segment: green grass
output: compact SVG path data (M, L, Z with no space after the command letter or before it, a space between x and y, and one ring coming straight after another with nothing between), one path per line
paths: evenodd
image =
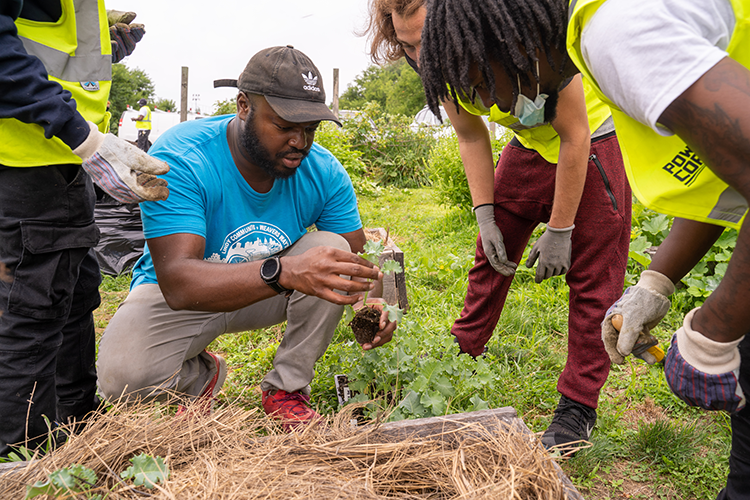
M333 375L347 373L353 386L361 392L359 399L381 398L364 411L371 417L386 408L394 409L394 418L409 418L508 406L514 407L531 431L542 432L549 424L559 397L555 386L566 359L568 290L563 278L557 277L536 285L533 280L533 271L520 266L485 358L476 361L459 353L448 331L461 310L476 243L477 227L471 212L441 207L433 190L377 188L372 196L360 196L359 203L365 227L386 227L405 256L405 270L410 308L391 343L365 354L342 322L337 329L331 345L316 367L316 376L311 385L313 402L322 413L331 414L338 410ZM689 408L670 392L660 366L650 367L631 357L626 365L614 366L601 394L597 425L591 438L594 445L561 464L586 499L654 498L667 499L713 499L726 481L731 435L728 416ZM259 382L272 365L273 356L284 330L282 326L220 337L208 349L225 353L231 371L222 393L223 401L250 407L260 406ZM102 329L127 290L128 277L105 278L102 287L104 304L97 313L97 326ZM665 350L670 336L691 306L676 296L668 316L655 331Z

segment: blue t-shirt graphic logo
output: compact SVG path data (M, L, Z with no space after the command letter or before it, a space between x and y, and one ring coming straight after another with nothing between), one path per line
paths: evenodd
M220 253L214 253L206 260L214 262L236 263L260 260L280 252L291 244L290 238L277 226L260 222L251 222L230 233L225 239L221 247Z

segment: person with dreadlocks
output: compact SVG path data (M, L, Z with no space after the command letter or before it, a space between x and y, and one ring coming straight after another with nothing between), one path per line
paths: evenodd
M434 110L452 89L465 94L478 87L483 100L510 107L529 90L515 85L518 77L523 81L540 58L541 74L537 73L541 93L554 92L571 75L581 72L611 108L625 156L627 175L638 199L652 209L675 216L673 226L649 266L650 277L631 288L610 308L602 325L602 337L612 362L622 362L643 334L648 334L666 315L673 286L702 258L726 227L739 229L734 254L722 280L703 305L690 311L673 337L665 361L665 376L673 392L690 405L731 412L732 443L726 487L718 494L718 500L747 498L750 490L750 414L745 395L750 388L750 342L746 337L750 323L747 298L750 293L750 232L746 218L750 189L750 0L574 0L570 6L562 0L439 0L430 5L422 39L421 68L429 104ZM610 320L615 313L624 316L619 334ZM477 52L476 44L493 47L492 53ZM446 25L456 27L451 36L443 36Z
M599 392L608 375L610 366L598 330L608 306L622 294L630 236L631 192L625 177L622 158L608 108L583 84L580 76L573 76L562 89L547 98L558 103L557 110L529 101L512 111L509 105L475 99L475 91L483 93L482 87L452 85L450 91L441 80L444 91L432 104L444 101L446 111L456 132L480 231L463 310L451 330L464 354L481 355L498 322L517 266L538 223L546 223L546 230L534 245L526 263L529 268L538 260L535 282L564 274L570 286L569 343L567 362L557 384L561 397L552 422L541 439L546 447L564 447L588 438L595 423ZM494 48L466 36L466 47L449 54L420 54L426 11L424 0L375 0L371 3L369 28L372 60L379 63L405 58L421 74L427 88L437 77L423 71L423 67L449 67L456 72L471 62L466 57L467 46L471 54L494 53ZM503 150L495 172L488 130L481 115L514 131L515 137ZM442 18L444 36L463 36L455 19ZM533 96L537 80L524 74L518 81ZM544 63L531 65L531 72L538 74Z

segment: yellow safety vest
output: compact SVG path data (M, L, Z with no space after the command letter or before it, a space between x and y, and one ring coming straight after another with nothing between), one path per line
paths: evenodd
M136 129L149 130L152 128L151 121L151 112L150 108L146 105L142 106L139 111L141 114L145 108L146 113L142 120L135 121Z
M739 228L746 214L748 206L746 200L738 193L715 175L695 153L677 136L661 136L647 126L629 117L606 98L598 87L582 56L580 41L582 30L596 11L606 0L573 0L570 5L567 45L569 55L577 67L596 89L597 95L610 105L623 155L627 175L634 194L643 204L656 211L684 218L735 228ZM730 0L734 10L736 22L727 51L730 57L746 67L750 67L750 0Z
M548 123L533 127L527 127L523 125L512 114L501 111L497 105L493 105L488 112L476 107L469 102L459 101L462 107L472 114L488 116L489 121L497 123L512 130L519 141L524 147L537 151L546 161L557 164L559 160L560 139L554 128ZM583 84L585 95L589 125L592 133L598 129L610 116L610 111L607 105L597 97L594 90L584 79Z
M110 113L105 109L111 86L111 46L107 18L103 0L61 0L62 16L57 22L41 22L18 18L15 23L27 53L40 59L47 70L49 80L58 82L66 90L70 91L82 117L98 125L99 131L108 132ZM63 164L81 164L81 159L72 153L71 149L57 137L45 139L43 127L36 124L28 124L12 118L0 119L0 165L22 167Z

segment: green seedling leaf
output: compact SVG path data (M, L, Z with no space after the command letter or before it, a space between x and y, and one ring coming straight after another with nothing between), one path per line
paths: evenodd
M399 262L395 260L390 259L385 261L380 268L383 273L386 274L393 272L397 273L402 272L402 268Z
M33 498L42 495L60 496L83 492L91 488L97 482L97 476L90 468L75 464L69 467L55 471L49 474L47 481L38 481L33 485L27 487L27 491L25 499Z
M349 323L354 317L355 316L355 312L352 305L348 304L345 307L343 320L345 323Z
M141 454L130 459L132 465L120 474L123 479L133 479L136 486L144 486L151 490L160 480L163 484L169 476L169 471L167 466L161 457L152 457L142 452Z
M403 317L404 314L402 309L395 305L390 305L384 304L383 309L388 312L388 317L389 321L394 322L400 321Z
M385 247L381 241L376 242L369 239L364 245L363 252L358 254L367 260L375 264L378 264L380 256L385 249Z

